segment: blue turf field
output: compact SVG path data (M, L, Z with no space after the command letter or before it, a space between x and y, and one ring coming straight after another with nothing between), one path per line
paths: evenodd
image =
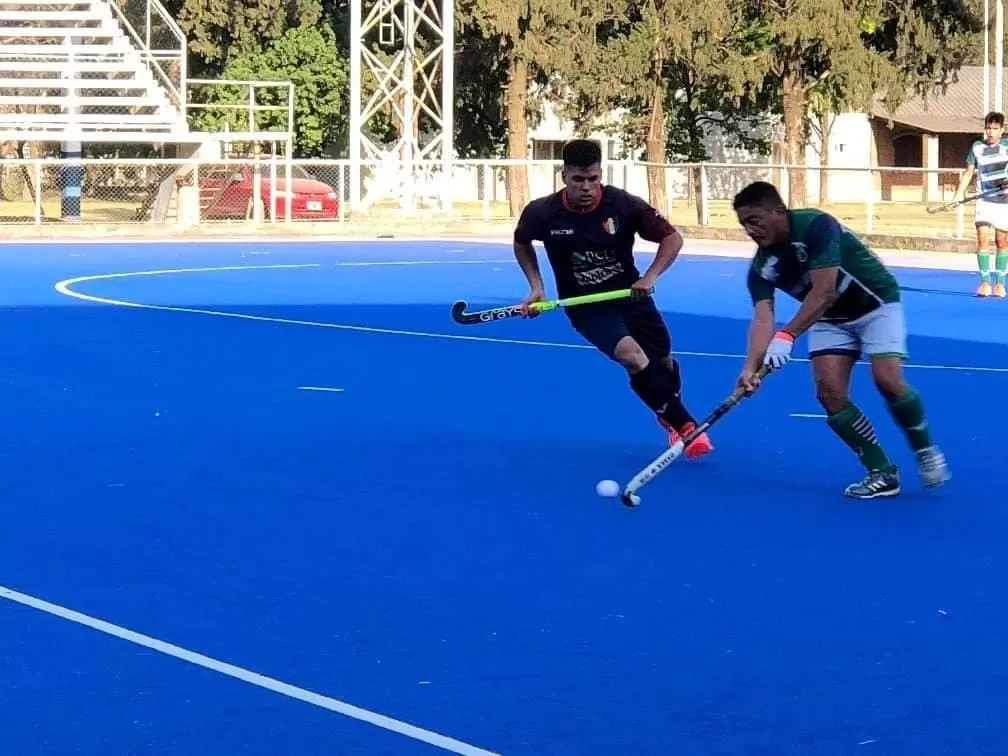
M0 599L0 754L368 755L442 753L425 738L461 753L645 755L1003 754L1008 737L1008 565L1003 398L1008 392L1008 302L974 300L975 274L900 269L912 335L910 379L920 389L953 469L954 481L938 492L922 491L903 441L860 368L853 391L905 472L906 493L896 500L856 504L839 495L860 468L824 425L814 400L806 362L794 362L714 428L715 454L700 463L679 462L643 490L643 506L632 512L593 493L598 478L626 479L661 451L665 439L615 366L581 344L561 313L464 329L448 319L449 306L458 297L479 308L516 301L526 288L507 246L469 242L4 245L3 251L2 420ZM687 255L664 277L658 295L682 361L686 401L702 417L727 395L738 371L748 311L742 260Z

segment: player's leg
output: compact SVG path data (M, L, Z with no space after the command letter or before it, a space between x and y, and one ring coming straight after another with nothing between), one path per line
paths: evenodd
M906 381L903 367L907 354L905 318L902 303L889 303L856 322L863 349L871 361L872 377L892 416L903 432L916 457L918 469L924 484L930 487L941 485L951 477L945 457L933 439L922 399L916 389Z
M587 341L608 357L621 365L627 372L631 389L656 416L665 423L674 427L680 427L692 420L679 398L680 386L673 375L661 361L652 361L630 333L625 317L615 303L600 303L571 309L566 313L575 330Z
M1008 217L1004 217L995 229L995 246L996 248L994 280L991 295L997 297L1006 298L1006 276L1008 276ZM1002 215L1008 215L1008 205L1003 208Z
M977 200L975 215L975 220L977 244L977 258L980 282L976 295L982 297L990 296L993 290L992 270L992 256L989 250L993 230L991 215L993 211L990 203L986 203L981 200Z
M669 434L670 444L674 444L681 437L693 432L697 426L695 420L686 408L682 398L682 381L680 365L672 353L671 336L665 320L651 297L645 299L622 302L617 305L623 312L625 323L632 338L642 348L650 363L661 365L671 376L682 411L679 415L681 422L670 422L660 415L659 420ZM707 433L699 435L686 449L686 458L696 458L714 450Z
M808 342L817 399L826 411L828 425L861 462L867 473L863 479L846 487L844 494L851 498L867 499L897 495L901 491L898 470L892 463L881 446L871 420L850 400L849 389L852 368L859 355L858 339L843 326L826 323L817 323L808 332Z

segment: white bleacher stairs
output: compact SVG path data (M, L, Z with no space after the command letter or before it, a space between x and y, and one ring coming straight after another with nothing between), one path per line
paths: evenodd
M171 136L187 133L184 103L184 70L175 85L136 34L112 0L67 0L63 2L32 0L0 0L0 140L53 141L72 139L83 141L172 141Z

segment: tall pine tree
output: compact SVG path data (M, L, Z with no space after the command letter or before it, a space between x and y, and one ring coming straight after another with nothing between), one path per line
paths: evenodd
M528 159L529 119L534 99L533 84L547 85L569 62L574 50L583 45L583 40L593 38L598 24L606 19L606 0L464 0L456 5L456 14L461 28L482 38L480 44L498 60L504 82L504 119L507 131L507 158L518 161ZM511 213L516 216L528 201L528 175L524 165L516 163L508 169L508 190Z
M729 137L751 147L753 126L765 118L769 102L763 76L752 72L747 60L753 46L749 38L751 30L739 22L731 0L709 0L701 10L691 0L624 0L614 13L619 19L601 25L598 45L586 45L580 58L563 72L572 85L573 95L567 103L568 113L580 115L584 129L595 119L613 112L622 112L621 131L632 149L644 148L650 201L658 208L666 208L666 170L663 165L669 159L706 160L705 136L713 125Z

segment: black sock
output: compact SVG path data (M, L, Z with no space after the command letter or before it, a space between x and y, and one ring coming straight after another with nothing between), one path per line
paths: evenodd
M678 363L674 358L670 358L671 364L670 370L672 377L675 395L679 398L681 396L682 384L681 376Z
M678 369L671 373L662 363L652 361L642 370L630 375L630 386L645 404L676 430L680 429L689 422L695 422L683 405L679 396L679 380Z

